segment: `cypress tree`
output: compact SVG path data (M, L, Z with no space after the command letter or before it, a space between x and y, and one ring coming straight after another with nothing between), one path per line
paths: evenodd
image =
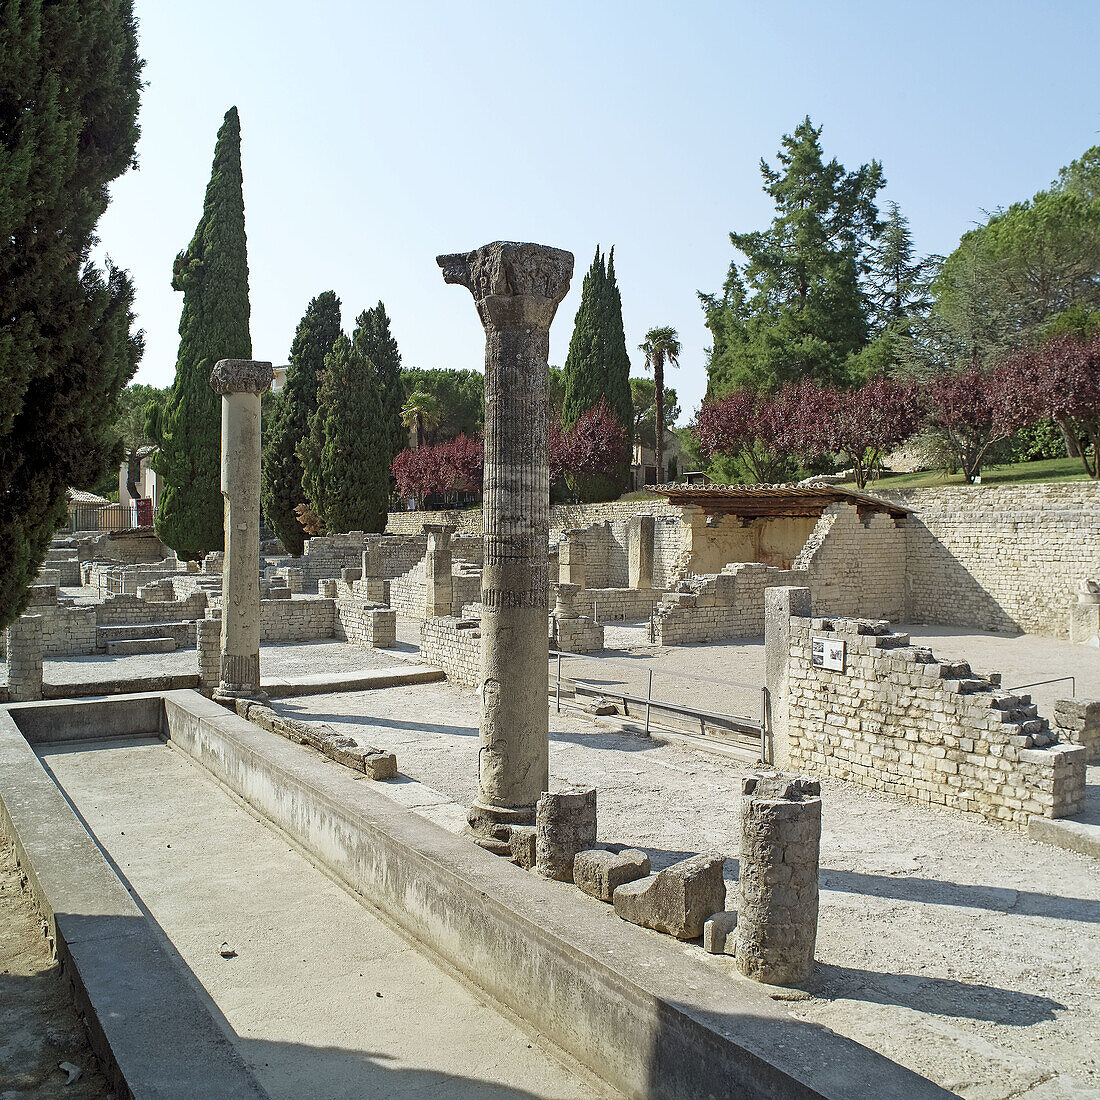
M363 352L358 328L351 341L342 333L325 361L325 369L318 394L318 408L310 422L310 434L298 449L304 472L303 487L309 507L322 518L329 532L365 531L378 532L384 530L389 494L389 436L384 425L378 384L372 365Z
M284 389L275 399L270 426L265 433L262 470L261 493L264 514L290 555L299 556L304 548L304 534L295 509L307 500L303 489L303 467L295 447L309 434L311 418L317 409L319 384L325 361L341 332L341 304L334 291L326 291L312 299L297 328L291 348Z
M598 247L582 286L582 293L563 373L562 427L567 431L587 412L603 401L625 430L628 446L633 432L633 406L629 381L630 363L626 347L620 295L615 277L613 252L605 259ZM625 453L610 477L590 478L569 477L569 484L575 494L587 500L606 499L621 493L627 481L629 453Z
M356 339L362 351L373 366L378 383L382 412L382 419L388 442L388 464L392 464L393 459L407 444L407 431L402 422L402 408L405 402L405 392L401 371L401 357L397 343L391 333L390 322L381 299L374 308L364 311L357 319Z
M109 203L108 185L133 165L142 64L137 55L136 26L129 0L82 4L26 0L0 9L0 628L13 620L26 606L28 589L65 514L68 488L92 488L121 457L115 425L120 393L141 358L141 336L131 334L133 291L127 275L108 264L103 272L88 261L96 224Z
M217 136L211 176L205 195L203 212L189 247L175 258L172 288L184 293L175 381L159 424L159 451L154 464L163 484L156 522L157 534L183 558L196 559L223 546L223 504L220 491L220 404L208 381L216 361L225 358L251 359L250 316L239 119L235 106L227 112Z

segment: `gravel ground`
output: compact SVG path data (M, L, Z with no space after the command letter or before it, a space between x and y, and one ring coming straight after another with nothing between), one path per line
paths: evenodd
M107 1100L116 1096L107 1084L86 1041L84 1029L44 934L38 913L22 885L12 848L0 841L0 1099L5 1100ZM66 1084L68 1074L57 1067L66 1061L80 1068L81 1076L71 1085Z
M790 1003L791 1013L845 1034L972 1100L1047 1099L1100 1096L1100 869L1096 862L947 810L935 810L825 780L818 967L805 1000ZM747 766L714 755L608 731L585 717L551 713L551 784L584 783L599 788L600 838L646 848L656 868L702 850L737 852L739 781ZM474 693L437 685L276 702L280 712L319 721L397 751L400 771L459 803L468 803L476 789L478 701ZM710 675L761 668L762 645L696 646L663 651L655 658L658 667ZM952 638L973 648L952 650L979 661L985 653L1033 665L1047 661L998 645L1006 639ZM731 959L707 957L736 981ZM1092 769L1092 795L1099 798L1100 769ZM628 669L645 654L623 654ZM734 879L737 865L731 858L726 875ZM436 806L431 816L447 820Z

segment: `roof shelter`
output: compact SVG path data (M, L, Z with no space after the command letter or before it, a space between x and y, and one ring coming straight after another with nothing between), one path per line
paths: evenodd
M672 484L650 487L650 490L667 498L671 504L681 506L692 505L700 507L709 515L733 515L747 518L783 516L819 516L830 504L845 503L856 505L860 512L882 512L896 519L910 514L910 509L880 497L835 485L756 485Z

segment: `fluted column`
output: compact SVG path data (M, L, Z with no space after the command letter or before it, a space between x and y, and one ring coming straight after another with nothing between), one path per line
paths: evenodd
M461 284L471 291L486 334L485 372L484 563L482 574L482 637L479 795L467 815L475 840L490 850L507 854L509 826L534 823L535 806L548 785L548 653L547 634L549 503L548 436L548 356L550 324L572 278L573 256L568 252L531 243L494 242L469 253L437 257L446 282Z
M259 651L260 633L259 549L261 442L261 395L270 388L273 372L271 363L228 359L217 362L210 379L211 388L222 397L221 454L221 487L224 500L224 537L223 592L220 683L213 697L220 701L260 697Z

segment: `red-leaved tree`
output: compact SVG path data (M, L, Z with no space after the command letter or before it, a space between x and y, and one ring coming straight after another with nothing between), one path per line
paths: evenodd
M464 433L446 443L404 450L395 457L392 467L398 494L403 497L413 497L419 504L430 494L460 491L481 491L483 472L483 441L467 437Z
M723 454L737 461L757 483L773 483L784 469L792 451L789 418L784 412L791 394L772 395L758 394L746 389L738 389L718 400L703 403L691 428L706 455Z
M584 478L609 478L623 464L629 442L625 428L605 400L601 398L599 404L585 412L562 438L562 447L565 472Z
M925 395L929 425L941 430L959 465L967 482L973 483L981 471L983 462L991 446L1009 437L1015 430L1037 419L1026 372L1018 361L1009 361L989 370L974 366L955 374L942 375L928 384Z
M1075 335L1066 335L1053 338L1014 357L1005 364L1006 369L1016 370L1022 375L1021 398L1026 404L1033 420L1048 418L1053 420L1069 435L1077 440L1082 462L1089 477L1096 479L1100 476L1100 335L1086 341Z

